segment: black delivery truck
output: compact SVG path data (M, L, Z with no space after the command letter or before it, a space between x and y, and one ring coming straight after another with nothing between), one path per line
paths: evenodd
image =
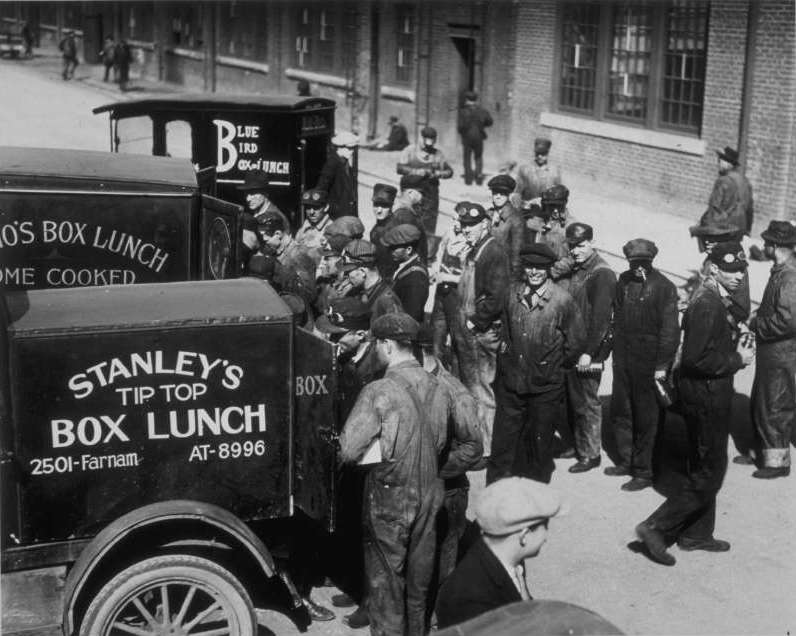
M238 276L242 207L202 193L197 173L189 160L91 151L36 148L0 147L0 291L231 278Z
M118 634L220 634L252 636L258 632L254 607L273 603L274 592L291 599L289 579L276 565L267 540L270 525L302 515L328 528L333 516L335 354L333 345L296 325L290 309L265 281L244 278L226 281L202 281L17 291L0 294L0 462L2 494L2 571L5 597L20 573L60 567L66 580L49 591L50 602L63 608L57 620L66 635L111 636ZM96 214L83 230L87 243L102 224L101 203L89 188L87 198ZM83 251L70 254L65 234L47 247L79 259ZM144 218L139 226L130 222L129 232L152 241ZM169 197L153 198L154 206L168 210L175 202ZM40 213L32 230L38 242L41 222L55 217ZM181 267L190 267L183 251L169 253ZM181 206L173 206L174 226L182 224ZM3 617L6 634L13 628L11 612ZM45 607L30 596L33 615ZM150 266L140 263L130 271L144 271ZM186 195L176 187L174 197Z

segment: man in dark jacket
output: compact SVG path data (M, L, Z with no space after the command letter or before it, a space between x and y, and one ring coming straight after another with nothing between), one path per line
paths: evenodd
M436 147L437 137L437 130L430 126L425 126L420 133L421 143L416 146L410 146L404 149L398 161L396 168L398 174L422 177L422 182L415 185L422 195L422 200L420 204L421 216L425 230L430 234L435 234L439 207L439 180L452 177L453 171L442 151Z
M619 276L614 304L613 386L611 404L611 415L619 458L618 465L604 469L605 474L618 476L631 475L632 479L621 486L623 490L633 491L652 486L652 455L659 423L664 415L657 401L655 383L665 381L674 360L679 343L678 298L675 286L651 265L658 250L652 241L641 238L629 241L622 247L631 268Z
M59 44L59 48L62 53L63 68L62 73L62 78L66 80L70 79L74 76L74 72L79 63L77 52L77 46L74 31L67 30L64 37Z
M475 181L480 186L483 182L483 143L487 136L485 129L493 124L492 118L488 111L478 105L478 94L472 91L467 91L464 96L464 104L459 109L457 125L457 129L461 137L463 152L464 178L465 184L470 185Z
M373 206L373 213L376 221L370 232L370 242L376 247L377 263L380 271L385 280L391 279L398 263L393 259L390 251L383 242L384 235L391 229L401 224L410 224L416 226L420 233L416 252L423 264L425 264L428 252L427 234L421 219L411 208L404 207L394 210L397 191L394 186L377 182L373 188L372 202Z
M458 303L450 329L459 366L459 374L466 387L471 391L478 403L479 419L484 437L485 455L491 447L492 425L495 413L495 400L493 386L497 351L500 335L500 319L509 282L509 263L507 254L501 243L489 234L489 218L484 208L476 203L462 202L457 205L462 234L470 247L458 285L456 299Z
M579 309L571 295L549 279L549 270L555 261L555 256L545 244L532 244L522 248L521 259L526 279L514 282L510 287L502 318L503 336L498 355L495 391L497 407L490 457L488 461L486 480L488 484L511 474L549 483L554 468L553 453L553 437L556 425L564 416L565 370L573 366L583 351L585 330Z
M330 208L330 214L333 219L343 216L358 216L357 197L357 184L352 165L354 150L359 144L359 138L352 133L345 131L336 134L331 141L333 148L326 160L315 188L327 192Z
M425 306L429 292L429 281L428 272L425 265L421 260L417 252L418 244L421 238L421 232L416 226L409 224L402 224L394 227L386 232L382 239L383 244L390 251L393 261L398 265L392 276L392 289L398 297L405 312L411 316L419 323L423 323L425 314Z
M522 276L519 260L519 253L524 243L526 231L524 219L522 213L509 202L509 196L514 190L517 182L510 176L503 173L490 179L487 185L491 192L493 205L489 211L491 215L491 234L500 241L508 252L512 277Z
M700 550L719 553L730 549L730 543L714 538L716 498L726 472L731 404L734 374L754 360L754 351L750 343L738 340L738 332L732 325L727 307L721 297L739 286L747 265L742 246L737 242L724 242L713 249L709 257L709 272L691 298L683 319L684 332L680 370L679 394L688 429L689 455L687 465L687 482L677 488L653 514L635 529L654 560L665 565L674 565L676 559L666 551L666 539L676 538L680 548L687 551Z
M796 422L796 252L796 225L788 221L771 221L768 228L761 235L765 243L765 253L774 263L760 306L750 325L756 337L757 348L755 377L752 392L753 419L762 445L762 467L753 473L754 477L768 479L787 476L790 472L790 441Z
M412 341L417 337L418 324L406 314L386 314L372 323L372 331L378 356L387 366L385 377L364 387L347 419L340 438L341 460L348 464L371 462L366 479L363 515L365 530L365 565L368 612L372 634L425 634L427 594L433 572L436 543L435 521L443 499L443 485L438 473L438 458L446 440L437 434L447 426L447 397L437 387L438 381L423 369L414 357Z
M559 282L572 295L580 310L585 326L585 347L574 368L567 371L567 402L573 424L575 447L579 461L569 468L569 472L578 473L590 470L600 465L602 406L598 394L602 371L602 364L610 353L610 344L605 341L609 331L616 284L616 275L595 249L593 243L593 228L587 224L576 222L566 227L566 237L574 264L571 275ZM591 365L599 365L596 369Z
M528 479L513 477L500 480L486 487L481 494L474 514L483 534L442 586L436 608L439 629L457 624L504 605L532 598L526 585L525 560L538 555L547 538L549 520L561 512L562 504L558 493L547 485Z
M742 229L744 235L750 235L754 217L752 188L748 180L741 171L739 165L739 153L734 149L728 146L721 150L717 150L719 175L714 184L707 208L700 221L700 225L714 225L720 223L728 223Z
M521 200L523 209L527 209L534 205L539 205L542 193L553 186L562 183L560 167L549 162L549 154L552 142L548 138L538 137L534 141L534 162L522 165L518 168L516 192Z
M381 275L377 267L375 246L368 242L360 239L355 239L346 246L343 251L340 269L346 277L349 283L348 295L358 295L371 310L371 324L378 318L385 314L403 311L400 301L388 282Z

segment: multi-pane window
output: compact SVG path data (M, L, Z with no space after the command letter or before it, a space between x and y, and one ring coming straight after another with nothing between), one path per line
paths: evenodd
M153 26L154 28L153 12L143 9L141 6L134 3L122 3L119 8L121 13L121 17L122 35L129 39L143 41L152 41L154 38Z
M639 2L565 3L562 7L561 61L558 85L558 108L602 119L635 123L651 128L673 128L698 134L701 127L707 41L708 3L702 1L670 0L666 2Z
M318 22L319 26L318 35L318 43L317 50L318 54L315 66L319 69L324 70L330 70L334 67L335 49L335 40L334 9L322 9L319 11Z
M300 68L331 72L351 72L348 66L354 64L352 56L356 46L356 11L351 3L327 2L308 2L300 4L296 11L296 21L294 63Z
M262 62L267 59L267 5L260 2L242 1L233 1L221 5L222 16L224 27L219 30L218 54L221 55Z
M413 77L414 65L416 22L416 13L414 7L410 5L399 5L396 9L396 58L395 77L396 81L410 83Z
M198 9L187 3L177 3L170 6L169 16L170 22L171 42L173 46L182 48L199 49L203 47L202 28Z
M296 65L301 68L312 66L311 60L312 28L311 18L313 13L309 7L302 7L297 12L298 16L295 43L295 55Z

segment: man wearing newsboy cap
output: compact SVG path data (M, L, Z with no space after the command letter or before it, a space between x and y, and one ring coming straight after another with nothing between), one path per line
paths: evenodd
M495 386L496 409L490 457L488 461L486 481L490 483L510 475L527 477L549 483L554 467L553 437L557 423L564 418L565 368L572 368L584 350L586 333L579 308L570 294L549 279L549 271L557 258L548 246L540 243L525 245L519 256L525 277L510 286L502 318L502 341L498 350Z
M666 538L675 538L682 551L723 552L730 549L730 544L713 536L716 518L716 499L725 474L728 460L727 454L734 374L754 359L754 347L744 338L740 339L722 297L739 286L748 265L741 244L735 241L716 244L709 255L708 272L692 295L682 321L684 333L678 385L680 400L688 431L687 480L676 484L663 504L636 529L651 558L664 565L674 565L676 559L666 551Z
M326 192L330 206L330 216L335 219L341 216L358 216L356 176L353 171L353 155L359 144L359 136L347 131L339 131L331 140L332 150L329 154L314 189Z
M737 150L727 146L722 150L716 150L718 165L718 176L715 182L709 199L708 206L701 218L700 225L715 225L719 223L728 223L740 228L743 234L748 236L751 231L754 213L752 187L740 168L739 154Z
M546 484L520 477L509 477L497 481L483 489L476 506L475 515L483 535L470 549L457 567L442 586L436 608L439 628L443 629L507 604L532 599L525 581L525 560L536 556L547 539L549 520L562 513L562 502L558 493Z
M760 306L750 325L755 335L757 345L755 378L752 395L753 418L762 446L762 467L753 473L754 477L768 479L787 476L790 472L790 441L796 421L796 253L796 224L792 221L776 220L760 235L765 243L765 253L774 263Z

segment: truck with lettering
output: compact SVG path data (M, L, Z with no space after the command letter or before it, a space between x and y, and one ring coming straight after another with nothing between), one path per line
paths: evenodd
M238 276L241 207L203 193L200 173L185 159L74 150L10 147L0 147L0 291L231 278Z
M115 102L95 108L93 113L109 113L111 152L131 152L188 157L201 169L215 168L217 176L217 195L223 200L242 203L241 193L235 188L243 182L245 173L253 169L263 170L269 177L269 197L288 217L296 229L303 221L300 199L302 191L315 185L330 151L330 141L335 131L335 101L319 97L236 95L213 93L189 93L146 97ZM357 157L355 152L352 167L356 183Z
M250 636L258 632L255 608L274 604L273 593L299 600L269 548L270 527L285 520L308 519L329 529L333 521L336 361L333 345L296 325L291 310L264 280L242 278L235 280L48 289L0 294L0 430L2 519L3 629L10 634L23 610L38 619L37 629L58 625L67 636L111 636L117 634L220 634ZM56 568L51 589L35 589L51 601L38 604L33 593L21 594L29 609L7 606L16 589L31 583L28 574ZM46 615L48 606L60 608L56 617Z

